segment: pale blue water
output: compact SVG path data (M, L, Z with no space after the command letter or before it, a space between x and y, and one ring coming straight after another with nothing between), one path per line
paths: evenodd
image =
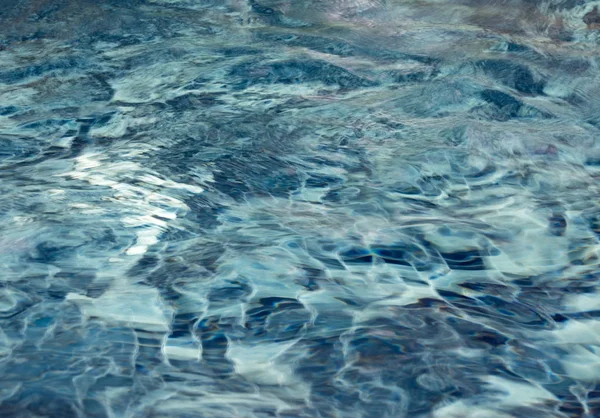
M3 0L0 11L0 417L212 417L433 417L437 418L600 417L600 193L600 19L597 1L343 0L321 1L249 0Z

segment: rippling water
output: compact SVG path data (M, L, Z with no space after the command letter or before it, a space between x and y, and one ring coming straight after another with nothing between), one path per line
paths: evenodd
M477 0L7 0L0 2L0 413L2 417L343 417L528 418L600 416L600 192L600 18L597 1Z

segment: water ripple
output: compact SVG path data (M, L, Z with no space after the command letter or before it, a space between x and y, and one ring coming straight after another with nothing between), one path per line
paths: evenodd
M600 269L598 45L600 30L597 1L434 1L140 0L89 2L49 0L0 4L0 267L0 409L6 417L570 417L597 417L600 373Z

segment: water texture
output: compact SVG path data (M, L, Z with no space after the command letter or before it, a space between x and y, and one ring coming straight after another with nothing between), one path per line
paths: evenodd
M137 417L336 417L531 418L600 416L600 18L598 1L556 0L300 0L3 0L0 7L0 416L9 418Z

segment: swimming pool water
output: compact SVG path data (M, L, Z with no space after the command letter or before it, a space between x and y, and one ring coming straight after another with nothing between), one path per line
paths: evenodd
M433 417L437 418L590 417L600 416L600 99L600 1L484 0L124 0L120 1L16 0L0 4L0 417L236 417Z

